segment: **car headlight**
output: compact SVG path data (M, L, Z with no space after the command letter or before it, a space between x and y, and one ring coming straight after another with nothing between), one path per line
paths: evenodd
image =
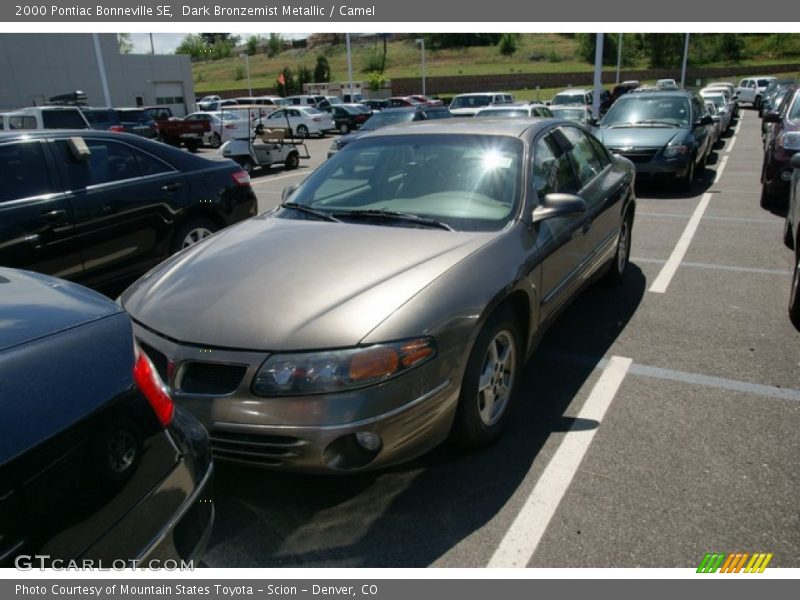
M253 393L263 397L303 395L346 391L377 384L406 372L432 359L437 354L434 339L425 337L415 339L340 350L276 354L269 357L260 368L253 382Z
M800 150L800 132L784 132L778 137L777 142L779 146L785 150L795 151Z
M690 153L690 149L689 146L682 144L669 144L665 149L663 154L665 158L671 158L676 157L680 155L686 155Z

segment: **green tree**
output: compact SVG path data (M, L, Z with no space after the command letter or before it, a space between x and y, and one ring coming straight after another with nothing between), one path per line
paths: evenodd
M203 38L198 34L187 34L176 48L175 54L189 55L192 61L203 60L209 58L210 52L210 48Z
M269 38L267 44L267 53L269 57L274 57L282 51L283 47L283 41L281 35L277 33L270 33Z
M313 77L315 83L323 83L330 82L331 78L331 70L330 65L327 59L324 55L320 55L317 57Z
M296 77L297 82L296 85L297 93L304 93L303 85L307 83L312 83L314 79L312 71L304 65L300 67L299 66Z
M258 35L252 35L247 38L246 44L246 50L247 54L251 56L257 54L259 48L263 45L265 40L262 36Z
M498 46L500 53L504 56L511 56L517 51L519 34L509 33L504 33L501 37Z

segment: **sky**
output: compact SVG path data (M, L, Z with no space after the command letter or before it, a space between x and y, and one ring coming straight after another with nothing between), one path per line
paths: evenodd
M155 54L171 54L187 34L185 33L152 33ZM151 34L145 33L130 33L131 40L134 46L133 53L141 53L148 54L151 52L150 39ZM242 41L246 40L250 35L260 35L268 38L269 33L236 32L232 35L239 35ZM308 34L300 33L290 33L281 35L286 38L294 39L307 37Z

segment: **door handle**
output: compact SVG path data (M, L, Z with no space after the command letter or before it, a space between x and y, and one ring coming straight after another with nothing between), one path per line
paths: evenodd
M41 212L41 217L46 220L51 221L56 221L60 220L67 215L67 211L64 209L53 209L55 210L45 211Z
M182 187L182 183L180 182L173 182L171 183L166 184L160 188L162 189L160 190L167 192L172 192L177 190Z

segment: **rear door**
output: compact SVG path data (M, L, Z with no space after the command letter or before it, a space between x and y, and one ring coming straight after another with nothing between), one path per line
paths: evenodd
M0 187L0 264L72 279L79 277L83 270L80 248L74 229L74 217L72 207L54 173L54 165L47 143L42 139L18 140L0 144L0 171L3 175Z
M65 140L56 141L54 150L64 186L74 208L76 232L79 237L84 266L83 281L89 285L97 285L112 279L140 273L168 255L173 222L177 213L185 203L187 191L183 173L155 156L124 142L86 136L85 141L91 152L90 160L79 162L73 158Z

